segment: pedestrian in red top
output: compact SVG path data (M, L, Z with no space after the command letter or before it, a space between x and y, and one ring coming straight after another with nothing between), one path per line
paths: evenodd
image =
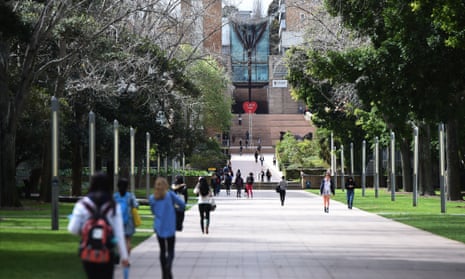
M254 179L253 174L254 173L250 172L248 177L246 179L246 189L247 197L249 198L253 198L253 187Z

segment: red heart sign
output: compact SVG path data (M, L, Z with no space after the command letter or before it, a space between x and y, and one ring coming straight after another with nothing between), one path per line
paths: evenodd
M247 113L255 113L255 110L256 112L258 106L256 102L254 101L250 102L246 101L247 102L243 102L243 108L246 114Z

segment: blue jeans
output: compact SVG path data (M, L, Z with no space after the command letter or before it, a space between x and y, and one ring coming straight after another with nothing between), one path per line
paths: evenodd
M350 208L351 209L353 205L354 193L354 189L348 189L346 190L347 196L347 200L348 208Z

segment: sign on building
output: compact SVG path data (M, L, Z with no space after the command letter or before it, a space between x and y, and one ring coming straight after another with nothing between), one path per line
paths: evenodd
M286 80L272 80L272 87L285 88L289 87L288 86L288 81Z

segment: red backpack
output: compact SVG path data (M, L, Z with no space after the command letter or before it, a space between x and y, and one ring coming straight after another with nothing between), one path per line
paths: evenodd
M112 210L111 202L106 202L98 208L95 204L91 204L85 201L81 201L89 212L91 216L84 224L81 230L81 236L82 238L79 251L80 251L80 258L84 261L95 263L108 263L112 260L114 247L114 236L113 229L105 216Z

